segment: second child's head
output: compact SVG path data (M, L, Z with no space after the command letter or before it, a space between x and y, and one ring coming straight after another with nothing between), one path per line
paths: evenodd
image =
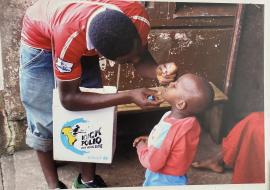
M170 83L169 86L162 91L162 97L171 105L173 110L176 110L185 115L194 115L202 112L203 111L213 102L214 94L213 90L211 86L208 82L208 81L203 78L193 74L185 74L180 77L179 77L177 81Z

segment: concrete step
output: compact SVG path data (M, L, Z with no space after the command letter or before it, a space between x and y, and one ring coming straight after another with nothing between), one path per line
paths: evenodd
M1 169L0 171L0 190L3 190L3 182L2 179L3 181L2 175L2 171ZM0 170L1 168L1 166L0 164Z
M10 156L2 156L1 159L1 181L0 183L2 182L2 189L7 190L14 190L15 188L15 172L14 163L14 159L12 155L8 155ZM0 185L0 189L1 189L1 185Z
M1 190L42 190L47 189L47 185L38 161L35 151L31 150L26 150L17 152L12 156L6 156L1 158L3 187ZM142 184L144 173L143 167L138 164L138 160L135 156L135 152L133 152L132 155L128 155L119 157L117 155L115 161L111 164L97 164L97 174L101 175L110 187L131 186L139 186ZM77 177L79 172L79 166L75 163L69 163L65 165L58 167L58 173L60 180L66 184L68 188L71 188L73 180ZM136 161L136 164L133 162ZM122 155L122 151L121 154L117 154Z
M20 151L15 153L14 156L15 179L15 190L22 190L20 189L28 190L33 189L40 190L44 189L45 186L46 188L46 184L45 179L40 168L40 166L36 155L34 151L30 150L25 150L27 151Z
M26 150L24 151L15 152L14 156L3 156L1 159L1 165L2 173L0 173L0 190L40 190L47 189L47 185L41 170L35 151L31 150ZM97 174L101 175L109 187L128 187L141 186L143 182L145 169L141 165L138 160L135 149L131 148L132 140L129 142L120 137L118 143L113 162L112 164L97 164ZM189 180L189 184L195 185L202 184L229 184L231 179L231 171L227 171L222 174L217 174L210 171L198 170L191 168L188 173ZM199 149L197 153L196 160L200 160L208 158L214 155L219 151L220 147L212 142L211 138L206 133L202 133ZM60 180L64 182L71 189L72 182L77 176L79 172L79 168L77 164L73 163L69 163L69 164L59 167L58 172Z
M1 163L0 184L0 190L34 190L32 189L38 190L42 190L47 189L47 185L38 161L35 151L31 150L27 150L23 151L16 152L13 156L5 156L1 157ZM58 172L60 180L63 181L70 189L73 179L78 176L78 171L77 167L73 164L62 166L58 168Z
M14 162L16 183L15 184L15 190L34 190L32 189L38 190L42 190L46 189L47 185L46 181L44 177L35 151L31 150L26 150L28 151L24 151L16 152L14 155ZM58 168L58 173L60 180L66 184L70 189L71 187L72 181L78 174L78 170L76 166L71 164L67 164L69 165L62 166Z

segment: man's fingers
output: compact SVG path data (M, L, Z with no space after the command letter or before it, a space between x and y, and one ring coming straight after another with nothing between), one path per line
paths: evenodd
M173 81L173 79L168 79L164 78L158 82L161 83L159 84L165 85Z
M176 76L176 74L170 74L172 75L169 75L161 76L166 79L170 79L173 80Z
M164 64L166 65L167 75L170 75L176 73L178 68L177 69L177 65L173 62L169 63Z
M172 74L170 75L166 75L158 76L157 78L160 84L165 85L169 83L174 81L176 76L176 74Z
M163 72L161 73L166 73L167 72L167 68L166 65L162 64L161 66L160 64L160 70Z
M158 76L160 76L166 74L167 72L166 66L163 64L161 65L159 65L156 72Z
M149 89L145 89L144 92L145 95L147 96L156 94L158 91L156 90ZM146 98L147 98L147 97L146 96Z

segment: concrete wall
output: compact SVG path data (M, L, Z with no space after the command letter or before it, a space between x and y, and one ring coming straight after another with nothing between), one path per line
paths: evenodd
M0 122L4 126L1 126L1 135L6 137L6 141L1 143L1 147L5 149L8 152L12 153L15 149L19 149L25 147L24 143L25 117L25 113L23 108L20 102L19 93L18 77L19 65L19 50L21 26L21 22L26 9L32 2L28 0L21 1L13 0L1 0L0 13L0 30L2 46L2 59L4 84L2 92L2 114L5 121Z
M0 34L0 91L4 89L4 85L3 70L3 64L2 61L3 63L2 58L2 47L1 43L2 45L1 40L1 32Z

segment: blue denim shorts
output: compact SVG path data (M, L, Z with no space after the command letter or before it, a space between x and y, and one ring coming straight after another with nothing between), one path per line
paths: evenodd
M21 100L25 108L26 112L28 127L26 133L26 144L33 149L45 152L52 150L53 146L52 142L53 134L52 107L52 103L53 89L55 85L54 80L52 57L52 53L46 50L34 48L25 44L22 42L20 49L20 69L19 73L20 81L20 92ZM81 61L83 66L82 78L80 86L91 88L97 88L102 87L101 70L100 72L99 62L97 57L86 57Z
M54 85L54 77L52 59L52 53L49 51L41 49L37 49L29 46L22 43L20 49L20 68L19 72L20 82L20 92L21 100L23 104L26 111L27 120L28 126L26 133L26 144L32 148L44 152L51 151L53 146L52 141L52 96Z

